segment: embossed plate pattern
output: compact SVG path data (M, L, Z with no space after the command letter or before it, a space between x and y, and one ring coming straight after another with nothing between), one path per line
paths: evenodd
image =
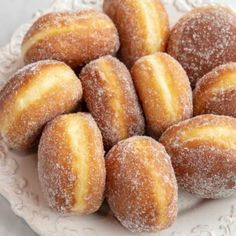
M12 209L16 214L24 219L34 231L43 236L104 236L133 235L123 228L114 218L112 214L105 205L100 212L91 216L81 217L76 217L70 216L62 217L55 212L48 208L42 196L39 185L37 175L37 162L35 153L24 153L14 152L7 147L4 142L0 138L0 193L10 202ZM151 235L172 236L236 236L236 198L234 197L228 199L211 201L198 199L186 193L181 192L179 202L179 216L177 222L169 229L160 233L153 234ZM0 49L0 90L10 76L23 65L20 55L20 45L23 37L32 22L20 27L13 36L9 44ZM166 6L170 16L171 24L175 23L180 16L194 7L200 6L211 3L218 3L231 6L236 9L236 4L235 0L222 1L218 0L163 0ZM101 8L102 0L58 0L53 3L51 7L45 11L35 13L35 19L45 12L85 8Z

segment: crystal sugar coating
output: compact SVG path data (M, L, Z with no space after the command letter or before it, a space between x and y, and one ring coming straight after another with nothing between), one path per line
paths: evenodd
M191 117L193 108L192 101L192 92L189 80L181 65L173 58L167 54L159 52L148 56L143 57L136 61L131 70L132 77L145 115L148 134L157 139L158 139L163 132L169 127L174 124Z
M118 30L120 38L121 44L121 54L122 58L127 66L131 67L136 60L143 56L148 55L154 53L158 51L165 51L168 38L169 34L169 25L168 16L166 11L160 0L124 0L115 2L114 0L104 0L104 9L105 13L109 15L113 20Z
M44 130L40 141L38 153L38 170L40 183L45 196L50 206L62 214L72 214L83 215L92 213L98 210L101 205L104 198L105 180L106 173L105 169L104 152L101 133L91 115L86 113L75 113L77 114L62 115L57 117L48 124Z
M175 172L178 184L180 187L189 192L197 195L203 198L221 198L230 196L236 192L236 119L231 117L215 115L202 115L182 122L169 128L162 136L159 141L164 145L171 159Z
M28 63L45 59L55 59L64 62L73 68L84 65L92 60L104 55L115 54L119 48L119 39L117 30L110 18L101 12L93 10L84 10L82 11L54 12L42 16L34 23L25 36L22 45L22 52L25 62Z
M85 101L89 110L95 119L102 133L104 144L107 150L119 141L134 135L142 135L144 132L144 119L130 74L128 70L123 63L122 63L117 59L111 56L105 56L91 62L83 68L79 77L82 83Z
M236 61L236 14L230 9L219 6L209 6L205 7L197 8L187 14L176 24L171 33L168 45L168 53L172 56L177 59L186 71L190 79L192 87L194 88L196 83L200 78L213 69L218 66L232 61Z
M46 60L27 65L15 73L5 86L0 93L0 133L6 143L12 148L19 150L24 150L30 148L35 145L46 123L58 115L72 111L77 107L82 95L82 87L79 80L71 68L62 62Z
M194 91L194 115L207 114L211 114L226 115L236 117L236 62L231 62L217 67L208 73L199 80Z
M124 226L133 232L155 232L167 228L173 223L176 218L177 212L177 185L174 173L169 156L162 145L150 137L140 136L135 136L120 142L109 151L105 158L106 162L107 175L106 186L106 195L109 205L115 216L121 223Z

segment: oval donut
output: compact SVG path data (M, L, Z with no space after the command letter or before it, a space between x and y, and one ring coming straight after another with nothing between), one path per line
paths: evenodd
M84 92L84 98L88 108L95 119L102 133L104 144L107 150L119 141L134 135L142 135L144 132L144 119L142 113L130 74L125 65L115 58L110 56L105 56L93 61L84 67L80 75L80 80L81 80Z
M38 170L40 183L45 196L50 206L62 214L69 213L82 215L92 213L98 210L104 198L105 180L106 173L105 169L104 152L101 133L91 115L84 113L76 113L78 114L61 115L48 124L44 130L40 141L38 153Z
M171 33L168 44L168 53L172 56L177 59L186 71L190 79L192 87L194 88L198 80L213 69L218 66L232 61L236 61L236 15L234 11L225 7L219 6L207 6L205 7L197 8L188 13L176 24Z
M197 84L193 94L194 102L194 115L207 114L211 114L226 115L236 117L236 63L231 62L221 66L217 67L213 70L205 75L202 79L199 80Z
M124 226L133 232L153 232L167 228L174 222L177 214L177 185L173 169L171 165L170 158L162 145L150 137L140 136L136 136L131 138L121 141L110 150L106 157L107 180L106 183L106 196L110 207L114 214L121 223Z
M198 195L203 198L220 198L230 196L236 192L236 119L227 116L209 115L202 115L182 122L169 128L162 136L160 141L165 147L169 155L170 155L178 183L178 185L187 191Z
M119 48L119 40L118 33L114 24L105 14L94 10L82 10L84 11L72 12L55 12L47 14L41 17L34 23L25 36L22 45L22 52L25 62L29 63L45 59L54 59L65 62L73 68L81 66L98 57L110 54L115 54Z
M41 61L29 65L19 70L8 82L0 93L0 134L10 147L19 150L23 150L33 147L38 139L45 124L59 114L71 112L77 107L82 95L82 87L79 80L71 68L62 62L54 61Z
M192 115L192 92L188 78L185 72L179 63L175 59L164 53L157 53L152 55L140 58L134 65L131 70L132 77L145 115L148 134L158 139L163 132L170 126L180 121L190 118Z
M156 52L165 50L169 34L169 25L168 16L166 11L160 0L126 0L118 1L115 4L114 1L108 0L104 2L104 11L112 18L116 25L119 33L121 44L121 52L122 58L128 67L131 67L136 60L143 56L151 54Z

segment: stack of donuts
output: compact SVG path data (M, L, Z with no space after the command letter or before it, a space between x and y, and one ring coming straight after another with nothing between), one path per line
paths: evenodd
M111 210L124 227L133 232L153 232L165 229L173 224L177 216L178 187L203 198L211 199L227 197L236 194L236 14L230 9L220 6L208 6L195 9L187 14L170 30L167 13L160 0L104 0L103 12L92 10L50 13L39 18L26 33L22 43L22 56L26 65L12 76L0 93L0 134L9 147L16 150L26 151L32 148L38 152L38 174L42 190L50 207L62 214L86 215L97 212L105 199L108 203Z

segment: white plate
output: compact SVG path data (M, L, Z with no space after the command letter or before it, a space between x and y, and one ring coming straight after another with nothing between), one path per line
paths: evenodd
M114 218L106 206L103 206L100 212L90 216L82 217L62 217L47 207L40 190L37 174L37 161L35 153L24 153L14 152L8 149L6 145L0 140L0 192L10 203L13 211L19 216L24 218L31 228L40 235L45 236L104 236L133 235L123 228ZM177 222L169 229L160 233L153 234L151 235L172 236L236 236L236 197L222 200L202 200L185 193L181 192L179 202L180 209ZM11 42L5 47L0 49L0 90L11 74L23 64L20 55L20 45L24 34L31 24L31 22L20 27L13 36ZM210 0L165 0L164 2L169 13L172 24L183 14L194 7L210 3L223 3L236 8L236 4L235 0L222 1ZM53 3L51 8L43 12L37 12L35 18L46 12L70 9L79 9L88 7L101 8L102 0L58 0Z

